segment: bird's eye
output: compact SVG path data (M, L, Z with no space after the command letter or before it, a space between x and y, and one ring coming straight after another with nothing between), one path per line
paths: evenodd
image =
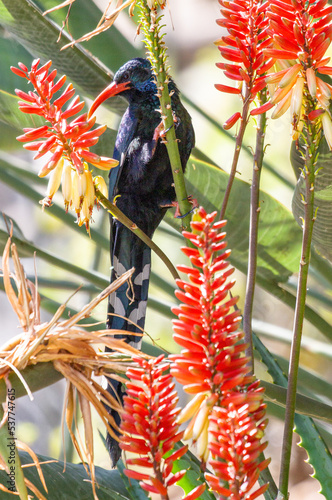
M129 72L127 71L123 73L122 78L124 81L130 80L129 79Z

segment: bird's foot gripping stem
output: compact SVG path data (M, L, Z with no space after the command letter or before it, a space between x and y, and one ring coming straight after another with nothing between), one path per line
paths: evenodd
M189 203L193 205L192 209L186 213L182 215L180 211L179 204L179 202L175 201L172 202L167 204L160 205L160 208L167 208L176 207L176 210L174 216L176 218L180 218L180 219L185 217L189 214L193 212L199 206L197 200L191 195L190 194L187 198L189 202Z
M173 124L165 130L162 120L159 124L155 129L153 137L153 143L155 144L154 149L156 148L158 140L160 139L165 142L167 132L174 126L176 128L180 125L181 121L175 114L173 111Z

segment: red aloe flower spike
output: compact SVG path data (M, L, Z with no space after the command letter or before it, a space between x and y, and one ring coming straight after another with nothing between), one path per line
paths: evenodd
M217 20L217 24L228 30L228 36L224 36L216 42L223 58L227 61L231 61L232 64L224 63L217 63L217 66L224 71L225 76L241 83L235 87L216 83L215 87L222 92L237 94L241 96L244 102L254 100L258 92L265 87L265 81L261 77L262 73L261 68L263 68L267 62L269 57L265 55L264 49L272 45L272 41L268 34L268 20L266 13L268 3L261 0L245 0L241 2L225 0L220 0L222 19ZM237 112L226 123L224 127L228 129L232 127L240 117ZM247 117L243 115L243 120L246 121Z
M46 198L41 202L43 206L51 206L52 198L59 186L58 180L61 178L62 160L65 160L65 166L62 177L66 184L62 188L66 210L72 205L78 216L79 224L85 223L87 230L92 219L92 208L94 204L94 189L91 174L85 161L103 170L109 170L119 163L113 159L99 156L89 151L89 148L97 143L100 136L106 131L106 126L101 126L91 130L95 122L95 118L88 119L86 113L74 119L69 124L67 120L81 111L86 104L78 96L74 97L75 90L70 82L60 96L53 101L53 95L62 88L66 80L66 76L62 76L58 81L54 82L57 73L56 69L50 72L52 60L39 67L39 59L33 61L30 72L23 63L18 63L19 68L11 68L14 73L28 80L34 86L34 91L24 92L20 90L15 91L17 95L22 101L18 102L19 108L23 113L42 115L49 124L36 128L24 129L24 134L16 138L21 142L26 142L23 147L28 150L37 151L34 159L38 159L47 154L51 155L38 173L40 177L47 176L53 169L57 170L49 184ZM89 173L89 186L87 199L81 194L72 191L72 184L70 170L76 170L79 177L85 177L85 171ZM61 109L71 99L66 109Z
M200 206L195 219L191 224L192 232L184 232L184 236L190 240L196 248L183 248L184 252L196 267L195 270L185 265L179 266L179 270L188 276L189 282L182 280L177 281L179 289L175 294L183 303L171 310L179 317L173 321L174 340L184 348L180 354L171 355L171 374L183 385L186 392L195 395L178 416L178 423L188 422L183 438L196 441L197 453L205 464L211 452L214 474L207 474L206 478L212 489L221 495L240 500L252 500L267 489L267 485L251 493L260 473L270 461L259 462L259 455L267 445L261 443L266 424L263 400L263 390L253 376L249 374L248 358L244 355L246 346L243 342L243 333L238 331L240 317L237 311L229 312L238 299L234 297L229 298L229 289L235 284L228 279L234 268L226 269L228 264L223 260L229 256L229 251L225 251L225 232L220 232L226 221L213 222L217 213L208 214ZM227 481L226 485L219 481Z
M291 122L293 129L293 139L297 139L308 114L321 109L329 113L329 109L332 87L321 80L319 68L327 65L325 54L330 45L332 38L332 15L330 6L326 7L327 0L312 2L285 0L270 0L267 15L270 20L269 34L273 42L273 47L268 47L264 50L265 56L281 60L285 59L295 62L288 70L284 70L284 77L278 81L278 73L273 73L267 77L267 82L279 83L270 103L278 104L271 118L278 118L290 108L291 114ZM332 132L329 128L329 123L325 123L324 134L329 136ZM266 111L258 108L252 114ZM326 73L332 73L332 68L327 67Z
M253 500L269 488L267 484L253 492L251 491L258 479L260 471L267 467L270 460L259 461L259 455L266 447L267 443L261 443L267 423L264 419L265 413L265 406L262 402L263 398L260 390L256 388L255 383L247 388L247 393L239 392L234 394L234 398L222 407L215 407L210 418L210 430L212 437L210 446L212 457L210 464L215 474L205 473L205 478L213 489L226 497L235 498L239 500ZM247 403L254 394L256 401L255 405Z
M185 454L188 447L184 446L165 457L165 456L183 436L176 421L179 411L175 408L178 398L174 390L175 386L171 375L164 373L169 367L162 355L155 359L146 360L142 358L133 358L138 366L127 369L127 375L130 381L127 385L127 394L124 398L124 409L120 428L122 432L120 447L135 454L139 454L139 458L127 459L127 465L137 465L148 469L146 473L139 471L128 469L124 471L128 477L137 479L144 490L161 495L162 499L168 500L168 487L181 479L187 471L182 471L172 474L173 463ZM205 485L192 492L188 498L194 500L204 491Z

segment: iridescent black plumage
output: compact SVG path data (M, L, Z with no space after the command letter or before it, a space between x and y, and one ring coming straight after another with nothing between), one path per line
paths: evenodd
M129 105L121 121L117 135L113 157L119 160L119 165L110 171L110 181L109 190L111 202L116 196L116 203L120 210L151 238L166 213L165 205L170 205L175 198L172 173L166 147L155 132L161 122L160 107L150 63L145 59L137 58L128 62L115 74L113 83L99 104L110 95L120 94L127 99ZM140 333L144 327L149 282L151 255L150 249L136 236L117 220L111 220L111 250L112 268L111 282L128 269L135 268L131 288L127 283L110 296L107 325L111 329L120 329L128 332L123 338L136 347L140 347L141 337L135 334ZM178 89L171 79L168 87L171 92L172 109L176 119L176 132L183 171L194 145L194 134L190 116L180 101ZM114 466L121 454L118 443L108 436L107 440L112 462ZM122 401L121 385L117 382L113 381L109 388L117 393ZM112 412L116 422L120 422L119 414ZM118 314L126 319L112 315Z

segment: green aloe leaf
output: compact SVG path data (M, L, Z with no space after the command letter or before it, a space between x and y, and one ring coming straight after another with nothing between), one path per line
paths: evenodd
M0 456L9 468L9 471L13 474L9 477L5 471L0 471L0 479L3 475L3 483L8 489L8 486L14 489L14 484L21 500L28 500L28 493L24 478L24 474L19 454L16 446L14 429L15 429L15 419L11 416L8 420L8 424L6 421L0 428ZM10 412L11 410L15 416L15 397L13 401L13 406L8 405ZM2 406L0 408L0 420L2 420L4 413ZM13 499L13 494L8 495ZM0 497L4 498L2 492ZM10 422L14 424L12 427Z
M258 278L275 282L286 282L290 275L297 271L301 245L301 232L294 220L291 213L280 203L267 193L261 192L261 203L260 222L258 240ZM229 202L227 213L227 224L225 228L227 235L228 247L232 249L231 262L240 270L246 273L248 254L248 238L250 191L250 184L236 178ZM214 166L191 157L186 170L187 191L209 212L220 209L223 195L228 179L228 174ZM172 226L180 227L169 213L166 219Z
M120 460L117 465L117 469L119 472L127 490L130 498L133 500L145 500L148 498L147 494L140 486L138 481L131 478L128 478L124 473L125 466L122 460Z
M196 458L194 454L189 451L181 458L175 461L173 465L173 473L175 473L182 470L186 470L186 473L182 479L178 483L184 490L185 494L189 494L192 490L200 484L205 482L204 474L202 470L200 465L200 461ZM214 494L208 490L208 486L199 499L206 500L214 500L215 498ZM183 446L183 443L178 443L174 446L174 450L176 450Z
M332 202L332 154L326 141L323 137L319 147L319 154L316 166L317 175L315 182L315 210L317 210L315 224L314 223L312 242L318 253L332 262ZM291 152L291 159L293 168L298 177L298 181L294 193L292 205L293 214L298 223L302 226L302 219L304 216L304 206L302 202L305 191L305 179L299 174L304 166L304 161L302 156L303 150L302 146L297 147L293 142Z
M261 208L258 238L258 256L257 281L260 286L291 307L295 308L295 295L284 288L283 283L287 284L289 277L298 270L301 247L301 231L290 212L274 198L266 193L261 192ZM247 272L250 185L236 178L232 190L228 206L226 231L228 246L232 251L229 261L243 273ZM216 167L192 157L189 161L186 172L187 190L209 212L220 209L223 195L228 179L228 174ZM306 305L306 318L313 324L328 338L332 339L331 326L314 310ZM180 231L180 224L169 211L165 219L170 225Z
M55 461L50 457L38 455L41 466L48 490L48 493L45 492L38 475L36 468L33 466L24 468L24 475L46 496L48 500L65 500L72 499L89 500L93 498L91 481L82 464L65 463L60 461ZM106 470L100 467L95 468L97 488L96 488L99 500L124 500L130 498L119 473L117 470ZM22 464L28 464L32 463L31 457L25 452L21 452L20 457ZM7 484L7 475L4 471L0 471L0 482L5 485ZM1 500L12 500L14 495L1 492ZM52 463L42 463L50 461Z
M313 372L304 367L300 367L298 377L298 384L299 390L303 393L309 393L316 396L316 397L320 395L331 400L332 402L332 384L327 381ZM275 359L282 370L286 374L289 370L289 361L283 357L277 354L273 353Z
M32 393L49 386L61 379L64 376L54 368L53 363L49 362L45 363L39 363L35 365L29 365L20 372L22 377ZM11 385L15 390L15 397L18 398L26 395L27 392L20 378L13 372L11 372L8 378ZM5 403L7 392L7 387L3 377L0 381L0 403Z
M299 414L309 416L309 417L318 419L327 423L332 423L332 406L326 404L316 399L299 394L297 394L296 405L296 412ZM287 388L261 380L261 384L265 389L265 396L267 400L278 404L281 406L286 407L286 400Z
M257 334L261 337L271 338L279 342L291 345L293 332L290 330L276 326L275 325L257 320L253 320L253 328ZM311 353L312 355L317 354L325 357L331 359L332 357L332 344L318 340L308 336L303 336L301 341L301 345L302 349Z

